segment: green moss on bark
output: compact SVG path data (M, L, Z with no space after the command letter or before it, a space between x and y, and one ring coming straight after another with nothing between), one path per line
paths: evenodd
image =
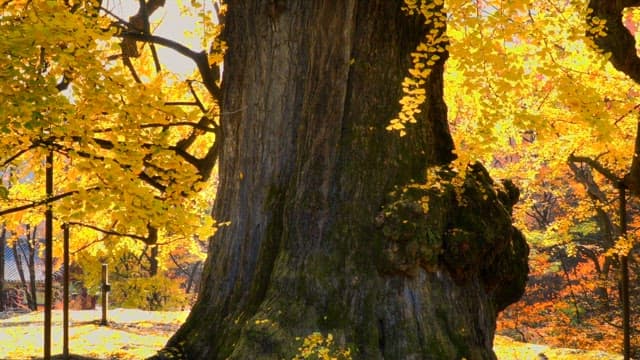
M380 270L386 273L402 273L411 276L415 276L419 268L423 268L429 271L434 271L437 266L439 257L443 249L443 236L444 219L439 209L443 202L443 195L434 190L419 187L400 189L398 199L384 206L376 220L383 236L387 241L383 246ZM430 207L434 207L436 211L430 211Z

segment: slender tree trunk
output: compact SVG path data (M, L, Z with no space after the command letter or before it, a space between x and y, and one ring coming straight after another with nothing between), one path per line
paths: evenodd
M19 243L20 239L16 239L16 240L12 247L14 257L18 273L26 298L28 307L32 310L32 299L27 281L24 272L22 256L23 257L21 253L23 249ZM18 251L19 247L21 251Z
M32 238L36 236L36 228L32 233L30 230L30 226L26 224L26 237L24 241L24 246L19 242L21 242L20 238L16 239L12 247L14 257L19 277L27 298L27 303L30 310L37 310L36 291L35 262L35 250ZM29 277L28 282L25 275L23 265L24 260L26 263ZM27 249L25 251L25 245Z
M202 267L202 263L203 262L199 261L194 264L190 265L190 271L186 273L187 277L187 283L185 287L185 291L187 294L191 293L197 278L199 277L200 269L201 265ZM197 292L197 288L196 288L194 292Z
M157 244L150 247L149 264L149 277L152 277L158 274L158 262L159 244L158 246Z
M581 316L580 309L577 298L574 291L570 276L568 267L565 260L569 260L567 254L564 248L560 248L558 252L558 257L560 258L560 262L566 281L566 285L569 289L570 298L575 312L575 319L578 324L582 323L581 322Z
M296 339L318 331L332 334L337 347L350 347L354 359L495 359L492 346L497 312L522 294L527 272L527 245L511 224L510 208L518 193L514 187L498 193L483 167L475 166L461 189L401 191L404 185L425 180L427 166L447 165L453 158L442 92L443 53L426 83L427 97L417 124L410 125L404 138L384 129L399 111L403 80L411 65L411 54L430 29L419 16L409 16L401 11L402 2L383 0L330 2L300 1L229 1L226 22L227 51L224 64L223 147L214 217L219 221L230 221L230 225L220 228L211 242L199 298L190 316L158 358L169 358L171 352L181 352L189 359L291 359L302 342Z
M37 290L35 266L35 256L37 249L37 225L27 239L28 249L29 252L27 261L29 276L29 292L31 295L29 296L30 306L30 310L37 310Z
M598 294L602 302L605 309L608 309L610 304L609 300L608 287L607 283L609 282L609 275L612 261L612 257L605 257L603 261L602 270L598 277L600 283L596 289L596 294Z

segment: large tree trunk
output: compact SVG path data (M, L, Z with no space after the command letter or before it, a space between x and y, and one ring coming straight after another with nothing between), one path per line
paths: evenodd
M401 9L402 1L376 0L331 2L299 0L295 1L229 1L225 32L228 45L224 66L223 145L219 168L220 183L214 213L215 220L232 222L219 229L211 243L199 298L185 324L170 341L165 352L180 351L189 359L291 359L301 342L295 339L317 331L332 334L337 346L350 348L355 359L493 359L492 344L497 312L521 295L526 277L527 244L511 225L510 208L517 195L515 188L497 193L487 173L478 165L473 168L465 185L459 189L399 191L413 181L425 181L426 167L447 164L454 158L442 94L443 55L426 83L427 95L418 123L410 126L404 138L384 129L398 112L403 80L411 64L410 54L430 29L419 16L407 16ZM428 201L428 212L419 204Z

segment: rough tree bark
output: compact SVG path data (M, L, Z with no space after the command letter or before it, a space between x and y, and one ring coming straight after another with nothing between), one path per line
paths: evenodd
M228 1L225 36L228 46L224 62L223 145L219 166L219 187L213 216L219 221L230 221L231 225L220 228L211 242L199 298L188 319L157 358L175 358L178 353L189 359L291 359L301 342L295 340L316 331L332 334L338 346L351 348L354 359L495 359L492 346L497 312L521 296L527 275L527 244L511 223L510 210L518 191L509 183L495 185L481 166L473 166L464 185L457 192L453 188L401 190L408 183L424 181L427 166L446 165L454 158L442 93L442 74L445 56L436 64L426 86L428 96L417 122L403 138L384 129L398 112L403 80L411 63L410 54L430 29L420 17L403 14L401 1L378 0L329 2L330 1Z

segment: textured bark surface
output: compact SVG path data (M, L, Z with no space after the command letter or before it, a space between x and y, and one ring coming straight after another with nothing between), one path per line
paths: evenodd
M224 65L223 148L220 160L220 185L214 212L215 219L232 223L220 229L211 243L199 299L186 323L170 341L165 356L175 350L189 359L291 359L301 342L295 340L316 331L332 334L338 346L351 348L354 359L494 359L492 345L497 311L521 296L526 276L527 243L511 225L510 208L518 193L513 187L493 183L481 166L474 166L461 192L449 187L440 192L404 193L398 189L411 182L424 180L427 166L448 164L453 158L442 93L442 70L444 58L434 68L427 85L427 98L418 123L410 126L405 137L384 130L390 120L398 114L402 80L411 64L410 54L428 30L422 18L406 16L401 10L402 2L383 0L330 2L300 1L229 1L226 28L227 52ZM428 198L429 210L420 212L420 202Z

